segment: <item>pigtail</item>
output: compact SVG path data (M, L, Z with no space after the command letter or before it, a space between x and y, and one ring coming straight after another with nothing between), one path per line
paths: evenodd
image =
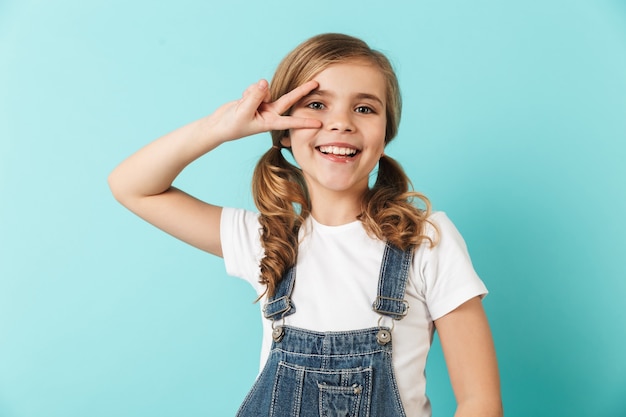
M368 231L379 239L387 241L404 250L411 246L418 246L424 241L428 241L431 247L437 243L425 233L425 223L431 224L436 230L436 226L427 220L431 212L431 205L428 199L423 195L411 190L411 183L400 164L389 156L383 155L379 161L377 180L374 185L364 196L362 213L359 217ZM421 203L421 207L415 206Z
M299 229L310 210L306 193L306 186L301 171L286 160L277 146L273 146L270 150L265 153L258 162L253 175L252 190L255 203L260 213L259 221L261 226L261 242L264 249L265 255L260 264L260 283L266 286L266 294L270 296L274 294L277 285L286 270L295 264L297 255Z

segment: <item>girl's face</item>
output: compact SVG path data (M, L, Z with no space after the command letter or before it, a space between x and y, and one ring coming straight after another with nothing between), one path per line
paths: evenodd
M301 168L312 198L327 193L341 193L344 198L347 192L359 200L368 187L369 175L376 165L383 152L385 144L386 114L386 85L384 77L378 68L364 61L354 61L331 65L312 78L320 85L293 106L291 115L299 117L314 118L322 121L322 127L314 129L292 129L281 142L283 146L291 147L295 159Z

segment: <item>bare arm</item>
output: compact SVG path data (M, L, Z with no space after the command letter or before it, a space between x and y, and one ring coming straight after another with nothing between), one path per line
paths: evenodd
M501 417L503 413L501 399L499 378L495 350L488 322L480 299L476 297L466 302L448 314L435 321L450 376L451 382L458 405L455 417Z
M172 182L184 168L196 159L226 142L266 131L296 128L317 128L320 124L318 120L297 118L281 115L294 103L318 85L314 82L308 82L273 102L269 103L269 89L266 81L262 80L247 89L240 100L225 104L213 114L182 127L152 142L121 163L109 176L109 185L114 196L123 205L150 223L187 243L218 256L222 256L219 226L222 208L199 200L173 187Z

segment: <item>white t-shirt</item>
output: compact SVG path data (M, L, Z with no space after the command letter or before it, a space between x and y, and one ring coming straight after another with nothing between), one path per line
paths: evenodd
M294 290L291 297L297 312L285 318L285 325L316 331L344 331L376 327L380 316L371 309L377 294L378 280L385 243L367 234L360 221L338 226L328 226L318 223L310 215L301 229ZM430 219L439 229L439 244L432 250L426 242L416 249L405 295L410 307L407 314L402 320L396 321L392 336L393 343L392 362L403 405L407 416L427 417L431 415L430 404L425 393L425 366L434 331L433 321L447 314L466 301L476 296L484 296L488 291L473 269L463 238L443 211L431 215ZM224 208L221 220L221 242L227 274L246 279L260 295L265 289L259 282L259 263L264 253L260 241L260 227L257 213L240 209ZM270 320L263 319L263 339L261 357L261 370L267 359L272 341ZM386 317L380 324L391 327L392 320ZM433 236L434 231L429 227L427 234ZM263 306L266 300L262 299L259 304Z

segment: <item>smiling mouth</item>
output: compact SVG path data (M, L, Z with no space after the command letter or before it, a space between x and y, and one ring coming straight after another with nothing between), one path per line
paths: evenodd
M359 150L353 148L334 146L320 146L316 148L322 153L326 155L331 155L341 157L345 157L349 158L353 157L359 153Z

